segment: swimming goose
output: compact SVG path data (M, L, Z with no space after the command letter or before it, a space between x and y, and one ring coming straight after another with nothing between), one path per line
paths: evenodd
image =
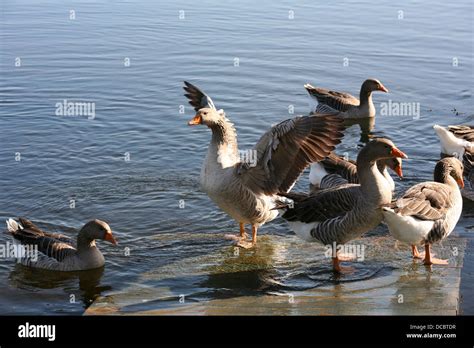
M291 229L301 238L309 242L318 242L332 248L333 269L337 272L341 271L340 262L341 258L337 251L337 246L359 237L366 232L376 227L382 220L382 206L391 202L392 193L390 186L376 165L376 161L395 157L406 158L408 157L394 145L392 141L382 138L378 138L368 143L358 154L356 165L360 184L347 184L335 188L331 188L319 191L310 195L289 193L284 196L293 200L293 205L279 206L285 213L281 216L287 220Z
M416 185L407 190L403 196L383 209L384 219L391 233L396 239L411 245L413 258L422 258L417 249L417 244L425 244L425 249L424 265L437 264L448 264L447 260L436 259L431 256L430 248L432 244L448 237L456 225L460 217L462 209L462 197L458 185L463 186L463 164L454 157L448 157L441 160L436 164L434 172L434 182L424 182Z
M348 183L357 184L359 183L356 162L334 154L331 154L318 163L311 164L309 177L310 185L310 192L320 189L335 187ZM389 183L392 191L395 191L395 184L387 169L388 168L392 170L401 178L403 177L402 166L402 158L390 158L377 161L377 167Z
M95 241L97 239L105 240L115 245L117 243L108 224L100 220L94 220L90 221L83 226L77 235L77 244L69 237L62 234L45 232L40 229L30 221L24 218L19 218L19 223L13 219L6 220L7 230L13 237L14 243L24 247L37 248L37 254L18 258L18 262L29 267L60 271L76 271L92 269L102 267L105 261L104 257L97 247Z
M279 213L274 209L276 200L285 199L278 195L290 190L302 172L310 163L319 161L330 153L340 141L344 127L341 118L334 115L317 115L301 117L286 120L274 126L262 136L252 150L242 153L254 158L253 162L240 159L235 128L226 116L223 110L217 110L211 98L191 83L185 82L185 95L197 112L193 119L187 123L191 125L205 125L211 130L212 135L207 154L201 169L200 182L202 188L216 205L240 224L240 236L235 238L239 247L250 248L256 244L258 227L275 218ZM245 224L252 224L252 242L246 241Z
M335 112L340 112L340 116L347 118L360 118L375 117L376 113L376 110L372 100L372 91L380 91L388 93L388 89L379 81L376 79L366 79L362 85L360 91L360 100L353 96L347 93L339 92L313 86L309 84L303 85L311 97L317 100L318 104L315 112L322 112L326 113Z
M474 201L474 126L466 125L449 126L446 128L435 124L433 127L440 140L441 148L441 157L454 156L463 162L464 168L464 178L465 186L461 191L462 196L470 200Z

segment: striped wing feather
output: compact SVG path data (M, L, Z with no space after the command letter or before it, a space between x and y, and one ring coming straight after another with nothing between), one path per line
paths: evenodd
M288 192L304 169L311 163L320 161L330 153L340 141L344 127L342 118L334 115L314 115L294 118L284 121L273 127L263 135L254 148L257 155L256 165L252 167L245 163L238 163L236 170L243 183L255 193L275 194L281 192Z
M61 234L50 233L44 232L30 221L24 218L19 218L20 222L24 228L11 233L13 237L22 244L27 245L36 246L39 252L60 262L64 260L66 257L74 255L76 253L76 249L72 245L70 238Z
M320 190L313 194L303 197L300 195L297 196L291 193L285 194L288 198L295 200L293 208L287 210L282 217L289 221L298 221L306 223L317 222L321 222L341 216L352 210L357 203L360 192L359 185L353 185L349 184L335 189Z
M319 103L328 105L330 107L338 111L344 112L355 106L360 105L360 100L347 93L339 92L326 89L322 88L314 87L310 85L304 85L309 94L318 100Z
M426 182L413 186L400 198L394 204L395 212L405 216L412 216L422 220L437 220L445 217L448 209L453 206L453 203L450 191L445 185L435 182Z

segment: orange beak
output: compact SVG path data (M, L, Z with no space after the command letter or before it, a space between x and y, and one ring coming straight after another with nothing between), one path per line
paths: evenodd
M384 85L380 84L380 86L378 90L386 93L390 92L388 90Z
M394 170L399 177L402 178L403 178L403 176L402 167L399 165L397 165L394 169Z
M117 245L117 241L116 240L112 234L113 233L109 232L107 233L106 234L104 240L105 240L113 244L113 245Z
M408 156L397 148L395 147L393 147L391 151L391 155L394 157L397 157L407 159L408 157Z
M464 183L463 178L458 178L460 179L456 179L456 181L460 187L460 188L464 188Z
M202 124L202 119L201 115L197 114L196 114L193 119L188 122L189 127L190 126L194 125L198 125Z

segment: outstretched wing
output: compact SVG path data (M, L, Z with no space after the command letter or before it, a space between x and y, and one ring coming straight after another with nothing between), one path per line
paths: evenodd
M190 83L186 81L184 81L185 86L183 88L187 93L183 94L189 99L189 104L191 104L197 112L200 108L209 108L216 109L212 100L210 97L197 87Z
M244 184L256 193L275 194L279 192L288 192L294 184L304 169L311 163L320 161L330 153L340 141L344 127L342 118L336 115L314 115L310 116L298 117L284 121L273 127L263 135L254 148L257 160L255 166L251 166L247 163L242 162L237 165L236 172Z

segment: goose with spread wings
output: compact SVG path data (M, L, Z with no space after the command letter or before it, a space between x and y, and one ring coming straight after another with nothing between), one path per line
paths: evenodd
M237 144L237 134L233 125L222 110L218 110L209 96L189 82L185 82L185 95L197 113L187 124L192 125L205 125L211 130L212 136L200 175L200 183L203 190L217 206L239 223L240 235L234 237L239 247L250 248L257 244L257 229L265 223L277 217L276 202L285 198L279 195L290 190L304 169L311 163L319 161L328 155L340 141L343 136L344 125L341 118L336 115L328 115L322 114L297 117L283 121L269 129L251 150L240 153ZM245 224L250 224L252 229L252 240L248 242L245 231Z

